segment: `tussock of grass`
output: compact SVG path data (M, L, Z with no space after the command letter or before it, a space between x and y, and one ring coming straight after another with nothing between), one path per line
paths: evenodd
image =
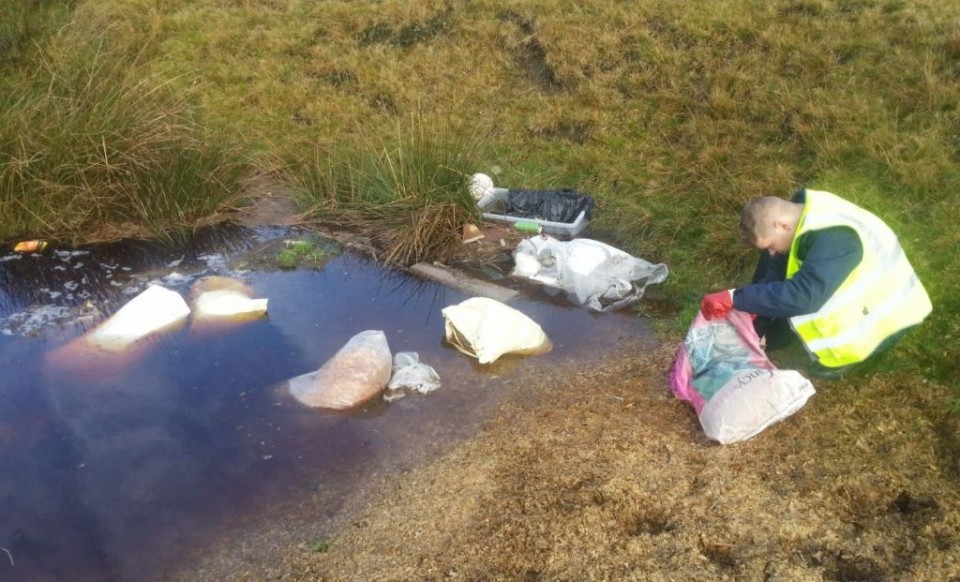
M0 65L8 65L17 63L25 59L30 53L31 45L49 34L66 21L76 0L60 0L12 1L0 3ZM3 81L8 79L0 79L0 87L3 87Z
M454 139L433 127L427 127L421 118L414 118L407 123L398 125L394 136L389 139L361 138L352 146L328 153L319 151L312 160L295 159L286 171L288 180L297 185L301 204L313 208L312 217L362 228L370 232L374 243L382 252L383 262L407 265L426 259L445 260L460 244L459 234L462 224L478 220L479 212L467 188L468 179L477 166L479 142L469 131Z
M5 92L0 99L0 209L4 219L0 229L0 238L35 236L90 241L129 235L169 236L172 231L190 229L213 214L230 199L243 169L239 153L192 120L186 103L171 86L151 77L136 61L104 46L86 44L72 32L65 32L49 45L37 70L22 73L16 93Z

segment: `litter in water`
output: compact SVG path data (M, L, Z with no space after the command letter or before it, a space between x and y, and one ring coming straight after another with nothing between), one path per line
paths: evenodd
M367 330L354 336L317 371L295 377L289 381L289 391L299 402L310 407L337 410L347 410L358 406L372 399L385 389L390 379L392 367L392 360L385 334L378 330Z
M194 300L194 318L238 318L263 316L267 311L268 298L252 298L253 291L241 281L227 277L217 276L210 276L201 279L194 283L191 289Z
M27 241L22 241L16 244L13 249L15 252L26 253L38 252L44 250L49 244L43 240L29 240Z
M469 356L476 357L481 364L492 363L505 354L532 355L546 353L552 349L552 343L539 324L518 310L492 299L484 297L475 297L445 308L440 311L445 319L445 339L458 350Z
M418 353L414 352L399 352L394 356L393 373L386 389L392 391L411 390L425 395L441 387L441 383L439 375L434 368L420 361Z
M92 332L86 336L85 341L89 344L111 351L118 351L151 334L171 328L186 320L190 313L190 308L179 293L156 285L149 287L128 303Z

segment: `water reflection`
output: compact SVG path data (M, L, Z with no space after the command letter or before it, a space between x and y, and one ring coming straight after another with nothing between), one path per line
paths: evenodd
M0 336L0 364L6 371L0 388L0 542L16 564L0 552L0 578L23 580L147 580L161 576L180 558L238 520L271 513L271 508L322 489L331 512L341 498L372 472L394 471L422 457L422 452L468 436L504 395L518 388L509 384L512 373L531 366L555 366L572 359L586 361L631 334L646 333L631 316L592 313L524 299L510 303L541 324L556 346L553 352L533 359L507 358L483 367L443 343L442 308L467 298L461 292L380 268L364 259L346 252L319 270L243 272L233 259L273 238L298 236L298 232L232 230L210 232L178 250L135 244L54 252L0 262L0 314L7 335ZM186 294L191 282L210 273L243 278L260 297L270 298L268 317L229 325L201 326L191 323L141 342L128 352L72 360L63 353L77 338L153 281ZM428 396L412 395L390 404L380 403L354 414L325 413L300 407L285 391L286 379L317 369L353 335L367 329L383 329L393 352L414 351L439 372L444 387ZM26 333L9 323L17 313L63 308L65 317L38 323Z

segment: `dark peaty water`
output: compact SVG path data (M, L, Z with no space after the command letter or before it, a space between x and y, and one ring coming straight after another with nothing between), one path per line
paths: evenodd
M276 238L297 236L291 232L218 228L176 251L132 243L82 249L48 249L39 255L0 256L0 553L0 580L146 580L162 578L171 566L231 526L310 495L333 516L339 499L373 473L399 471L429 454L469 436L502 398L522 388L508 382L518 371L573 361L587 363L626 337L650 333L630 314L594 314L544 297L517 299L510 304L538 322L556 345L551 353L529 358L506 357L487 367L444 344L441 308L465 300L463 293L392 271L344 251L320 269L241 271L235 258ZM68 349L81 336L153 282L177 291L189 300L189 283L211 273L242 279L270 304L265 318L213 327L192 322L142 341L123 353L77 358ZM287 395L285 380L317 369L355 334L368 329L384 330L392 352L413 351L438 371L444 386L429 395L410 395L390 403L379 401L350 414L305 409Z

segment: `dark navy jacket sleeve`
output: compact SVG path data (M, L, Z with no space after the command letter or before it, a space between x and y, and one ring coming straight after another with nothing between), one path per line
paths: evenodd
M833 227L802 234L799 241L798 256L802 262L801 268L791 279L759 282L735 289L733 299L734 307L739 310L758 315L775 318L787 318L816 312L823 306L862 259L863 249L858 236L852 229L845 227Z

